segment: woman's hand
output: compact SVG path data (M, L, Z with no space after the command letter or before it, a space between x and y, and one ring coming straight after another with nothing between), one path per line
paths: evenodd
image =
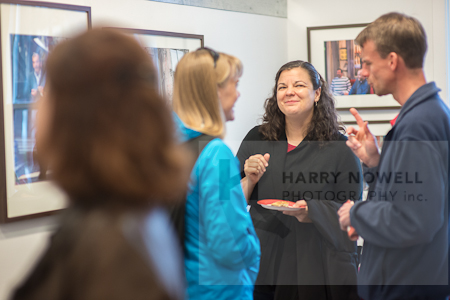
M244 168L244 172L246 176L248 181L248 185L252 187L257 183L265 172L267 167L269 166L268 162L270 158L270 155L271 154L267 153L263 155L262 154L258 154L251 156L245 161Z
M284 214L296 217L297 218L299 222L304 223L312 223L312 222L308 215L308 206L306 201L304 200L299 200L301 201L297 201L293 206L294 207L305 207L300 210L296 211L283 211Z

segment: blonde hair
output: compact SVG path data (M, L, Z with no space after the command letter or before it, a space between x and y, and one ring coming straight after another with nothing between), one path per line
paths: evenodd
M225 134L225 128L223 112L218 96L218 88L223 86L232 78L238 78L242 75L243 69L241 61L236 57L223 53L218 53L219 57L215 63L211 54L206 49L200 49L196 51L188 53L181 59L177 66L175 74L173 100L173 110L177 114L187 127L203 133L209 135L223 138Z

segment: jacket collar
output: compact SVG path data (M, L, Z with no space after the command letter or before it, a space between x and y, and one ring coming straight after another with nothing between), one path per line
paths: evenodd
M172 113L176 131L177 140L181 143L185 142L203 134L199 132L194 130L187 127L178 116L176 113Z
M432 96L436 95L440 90L433 81L425 84L415 91L402 107L398 116L396 122L394 126L398 124L406 114L416 106L421 103L429 100Z

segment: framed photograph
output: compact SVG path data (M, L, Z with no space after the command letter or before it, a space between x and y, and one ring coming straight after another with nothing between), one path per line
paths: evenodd
M356 85L361 78L358 79L358 72L361 68L361 48L353 42L361 30L365 28L368 24L352 24L348 25L309 27L307 28L308 48L308 61L313 64L319 73L321 74L331 87L334 86L333 93L336 98L337 108L349 108L353 107L360 108L370 108L377 107L381 109L398 108L401 106L390 95L380 97L374 94L373 87L367 84L368 89L360 88L359 90ZM355 86L351 94L349 91Z
M158 72L159 83L159 92L166 100L170 106L172 102L174 75L177 64L184 54L198 49L204 47L204 35L199 35L182 33L166 32L162 31L146 30L123 28L113 28L131 35L135 38L151 57Z
M44 94L44 89L46 81L46 72L45 63L48 55L58 43L86 30L91 27L91 12L89 7L30 1L6 1L0 0L0 74L2 90L0 94L1 104L0 115L3 120L0 124L0 222L8 222L48 215L64 208L67 202L63 193L46 179L48 172L47 168L41 164L36 155L35 138L36 131L35 120L37 112L36 105Z
M390 120L394 119L399 112L401 107L397 101L391 95L381 96L376 95L374 89L361 74L361 47L355 44L354 39L368 24L355 24L331 26L307 27L308 60L326 80L336 100L336 107L344 125L356 125L354 118L348 110L353 107L357 109L365 121L369 121L371 130L378 136L384 136L391 128Z

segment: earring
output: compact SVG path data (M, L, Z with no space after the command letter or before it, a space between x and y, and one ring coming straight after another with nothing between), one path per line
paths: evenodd
M315 105L317 108L318 105L318 101L315 101Z

